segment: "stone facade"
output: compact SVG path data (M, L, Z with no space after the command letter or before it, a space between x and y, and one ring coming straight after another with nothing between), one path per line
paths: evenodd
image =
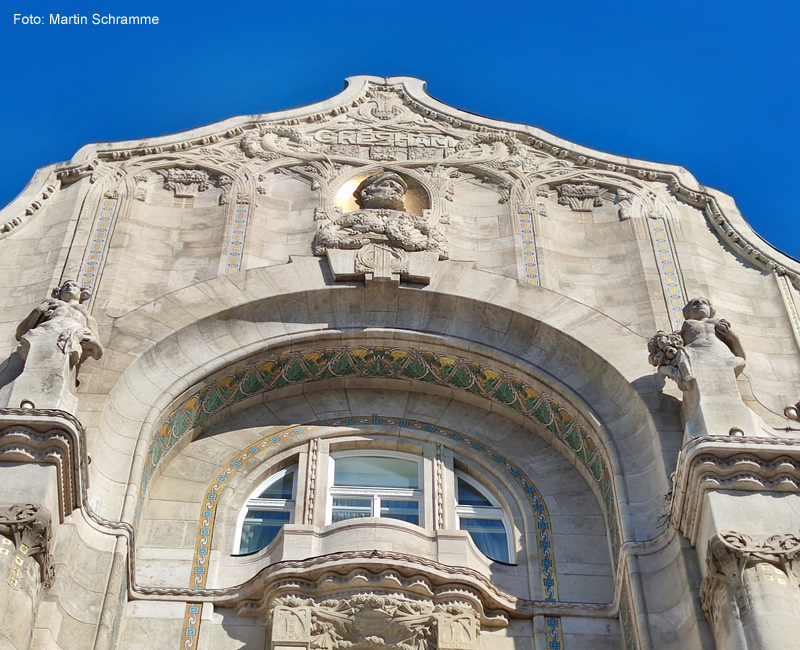
M610 156L560 140L535 128L485 119L438 103L415 78L354 77L340 95L310 107L239 118L173 136L83 147L70 162L41 169L0 218L0 359L0 648L19 650L208 650L545 650L784 650L795 645L800 617L800 444L797 401L800 390L800 264L764 243L746 224L730 197L702 186L682 168Z

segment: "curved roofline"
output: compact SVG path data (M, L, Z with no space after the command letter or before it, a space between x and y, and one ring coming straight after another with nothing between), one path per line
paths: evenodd
M400 85L418 109L444 115L481 128L508 131L527 135L530 143L536 148L563 159L571 158L594 169L611 171L635 177L666 182L681 200L702 210L720 238L739 256L757 268L788 276L800 290L800 262L779 250L756 233L738 209L731 195L702 185L687 169L677 165L651 162L604 152L570 142L538 127L489 118L447 105L428 94L425 80L407 76L382 77L370 75L358 75L346 78L344 89L340 93L322 101L286 110L234 117L178 133L141 139L87 144L79 149L70 161L54 164L38 169L24 190L0 212L0 236L14 229L35 213L56 189L61 179L86 175L99 164L101 158L116 160L152 153L152 149L181 145L176 150L218 141L220 137L234 138L247 127L259 122L294 120L335 110L352 102L364 92L368 85L385 86Z

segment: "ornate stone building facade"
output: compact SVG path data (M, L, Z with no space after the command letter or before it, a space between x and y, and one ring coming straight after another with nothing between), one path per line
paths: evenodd
M320 104L278 113L238 118L173 136L83 147L70 162L43 168L2 214L0 241L0 648L19 650L235 650L604 650L787 650L800 636L797 554L800 550L800 357L799 264L762 241L745 223L730 197L702 186L683 168L615 157L573 145L534 128L486 119L440 104L413 78L355 77L341 94Z

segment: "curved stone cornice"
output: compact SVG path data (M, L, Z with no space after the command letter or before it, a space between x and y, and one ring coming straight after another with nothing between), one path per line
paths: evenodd
M133 596L179 601L213 602L220 607L237 607L257 601L272 590L295 591L299 589L313 589L314 585L328 583L332 588L340 581L363 575L378 580L394 581L397 585L418 583L414 590L430 589L446 598L458 594L465 599L467 594L480 597L482 606L491 618L498 612L505 612L511 617L529 618L536 614L556 616L574 616L604 618L616 616L618 603L598 604L538 601L518 598L502 591L486 576L470 568L445 565L435 561L390 551L366 550L362 551L344 551L301 560L285 560L266 567L244 584L224 589L202 589L143 587L137 589Z
M748 492L800 493L800 442L792 439L728 436L707 436L691 440L681 451L673 478L673 492L671 510L671 521L693 544L697 543L705 493L710 490L720 489Z
M56 466L59 506L59 518L61 522L82 504L88 484L87 471L87 461L84 430L78 419L67 412L53 409L2 408L0 412L0 462L12 462L46 464Z
M306 578L305 571L299 571L295 577L286 577L276 581L256 581L232 603L241 616L266 618L270 609L275 606L276 601L291 598L319 600L328 600L334 598L346 598L355 594L396 594L442 606L458 604L465 604L476 612L482 625L486 627L504 627L508 624L505 613L487 610L486 605L497 601L486 589L488 585L483 581L477 588L471 575L460 581L457 572L452 572L451 579L445 580L438 574L427 575L428 571L413 573L409 570L414 563L409 555L399 568L393 564L392 569L378 570L367 562L351 559L345 561L334 570L320 571L314 566ZM374 554L369 552L363 560Z

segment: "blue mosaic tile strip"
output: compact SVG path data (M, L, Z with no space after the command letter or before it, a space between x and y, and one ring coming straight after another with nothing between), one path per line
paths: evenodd
M84 265L80 283L82 288L90 290L94 289L108 244L108 240L119 199L111 198L103 198L98 209L94 231Z
M241 202L237 204L229 247L226 274L238 273L241 270L246 232L248 221L250 204L245 202Z
M519 212L519 223L522 242L521 247L524 274L523 279L526 283L538 286L540 284L538 270L538 263L537 259L532 214L531 212Z

